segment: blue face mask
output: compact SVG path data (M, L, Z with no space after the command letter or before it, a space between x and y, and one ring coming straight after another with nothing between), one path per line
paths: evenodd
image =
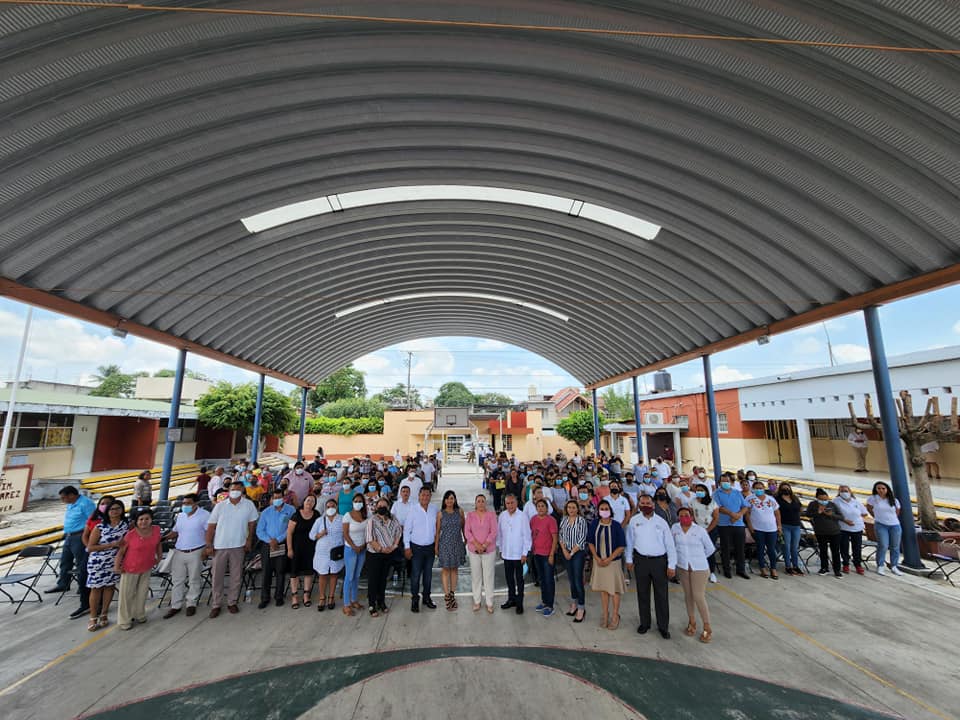
M696 497L699 498L704 498L707 496L706 495L705 491L696 491Z
M829 501L828 500L818 499L817 502L821 505L827 505Z
M580 500L586 500L590 497L588 493L580 492L579 495Z
M377 489L377 485L373 484L367 486L369 492L375 492Z
M658 476L658 472L654 471L651 472L651 477L655 477L654 478Z
M722 483L721 481L721 488L726 491L726 490L730 490L731 486L731 483L727 481L723 481Z
M754 489L754 493L757 497L761 497L762 498L766 493L767 492L763 489Z
M274 507L278 508L282 507L283 503L284 502L282 498L275 498L277 499L273 499L272 503Z
M182 505L182 512L186 514L186 515L190 515L194 510L195 506L192 505L188 506L184 505L183 507Z

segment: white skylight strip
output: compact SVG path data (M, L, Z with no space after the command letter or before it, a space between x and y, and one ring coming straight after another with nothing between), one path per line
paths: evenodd
M363 190L330 195L285 206L261 213L242 220L248 231L254 233L313 216L331 212L389 203L440 200L461 200L494 202L541 208L601 223L648 240L654 239L661 228L655 224L631 215L587 202L537 192L484 186L448 185L423 185L419 186L401 186Z
M291 204L260 213L241 220L248 232L255 233L314 216L332 212L331 204L327 196Z
M516 305L552 316L564 322L569 321L569 316L538 304L504 296L492 294L472 292L439 291L399 295L380 299L356 305L335 313L337 319L375 307L390 303L429 298L465 298L489 300L493 302Z

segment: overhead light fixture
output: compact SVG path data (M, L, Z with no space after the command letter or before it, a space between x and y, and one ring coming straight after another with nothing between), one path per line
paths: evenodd
M762 346L766 345L770 343L770 336L765 334L758 337L757 340L758 345Z
M280 207L241 219L248 232L255 233L322 214L388 203L440 200L460 200L505 203L545 209L606 225L647 240L653 240L661 230L660 226L635 216L578 199L565 198L544 193L495 187L459 185L420 185L378 188L333 194Z
M526 301L499 295L473 292L442 291L405 294L383 298L356 305L335 313L337 319L375 307L391 303L430 298L462 298L488 300L497 303L510 304L519 306L549 315L565 322L569 321L570 317L547 307Z
M127 331L119 327L115 327L111 329L111 334L116 337L123 339L123 338L127 337L128 333Z

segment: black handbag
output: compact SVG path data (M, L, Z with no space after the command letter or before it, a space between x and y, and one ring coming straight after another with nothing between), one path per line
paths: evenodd
M336 561L343 560L344 556L344 545L340 544L342 545L332 547L330 550L330 559ZM327 527L326 523L326 519L324 517L324 524L325 532Z

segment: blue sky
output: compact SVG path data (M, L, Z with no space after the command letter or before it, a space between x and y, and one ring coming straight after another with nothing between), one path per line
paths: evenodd
M579 385L576 379L554 364L520 348L483 338L426 338L391 346L357 359L354 364L366 372L370 393L406 380L405 352L413 351L413 383L425 397L432 397L443 382L459 379L475 392L500 391L518 400L526 398L528 386L535 385L539 393L551 393L567 385ZM173 368L175 353L171 348L129 336L124 339L112 337L107 329L43 310L36 310L24 370L24 377L73 383L88 383L99 365L117 363L127 372ZM881 307L881 316L888 355L960 344L960 286L953 286ZM762 346L752 343L717 354L713 359L714 378L717 383L830 365L824 326L820 324L772 337L770 344ZM826 322L837 363L852 362L868 359L866 335L861 314L857 313ZM0 297L0 380L12 379L27 306ZM243 381L253 379L255 374L211 360L188 355L188 366L218 380ZM695 387L703 382L700 363L695 361L670 368L675 388ZM649 378L641 378L641 387L651 382ZM289 387L276 381L275 386L284 389Z

